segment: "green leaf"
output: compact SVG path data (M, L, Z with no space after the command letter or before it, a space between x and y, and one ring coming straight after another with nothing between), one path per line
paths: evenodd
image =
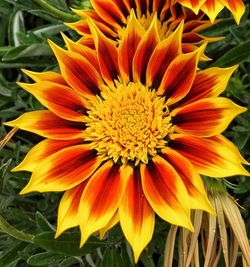
M25 31L23 15L22 11L18 10L16 11L14 11L10 18L9 25L9 40L12 45L16 46L20 45L20 42L18 38L17 33Z
M250 60L250 48L249 50L250 44L250 40L248 40L246 41L241 43L234 47L230 50L228 51L212 64L214 66L222 66L220 67L230 66L244 62L249 62Z
M102 241L92 236L91 236L86 244L81 248L79 248L80 241L80 237L79 233L65 233L57 239L54 239L54 232L45 232L35 236L33 239L34 244L35 244L42 248L51 252L58 253L70 256L81 256L89 253L93 250L97 248L106 246L114 244L112 242Z
M117 251L117 250L113 248L110 248L105 251L103 259L101 263L100 267L108 267L112 266L121 267L125 267L125 266L122 259L120 255Z
M42 252L44 253L35 254L28 258L27 263L33 266L47 266L51 264L57 264L58 266L58 263L65 259L65 256L56 254L55 253L47 252Z
M11 61L22 58L26 57L43 56L48 56L53 55L51 48L46 44L34 44L30 45L22 45L17 47L10 50L3 56L2 61Z

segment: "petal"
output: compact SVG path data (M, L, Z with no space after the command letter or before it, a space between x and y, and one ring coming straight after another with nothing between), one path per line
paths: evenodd
M200 174L210 176L210 177L221 178L236 175L250 175L241 165L242 161L242 157L234 146L227 141L220 135L211 137L206 139L176 134L177 135L170 135L170 140L168 145L188 159Z
M79 214L80 225L81 235L81 242L80 246L84 246L83 245L91 234L101 229L107 225L115 213L120 203L124 191L126 187L127 181L131 171L126 166L119 167L118 165L114 164L112 160L109 160L98 169L91 178L84 191L80 201Z
M193 83L196 74L198 61L204 49L204 46L201 47L195 51L191 53L185 54L180 55L173 60L167 69L163 77L158 90L158 94L167 97L167 104L170 105L177 102L187 95Z
M46 81L43 81L32 84L18 83L18 85L30 93L38 99L38 101L55 114L63 119L68 120L82 122L84 121L84 116L82 116L87 114L86 109L88 105L87 101L79 95L72 89L69 87L55 83Z
M27 112L22 115L16 119L12 121L5 123L7 126L19 128L19 129L35 133L44 137L52 139L65 140L80 139L84 137L84 131L85 127L84 123L68 121L62 119L51 112L47 110L43 110L41 111L37 111Z
M63 232L68 229L79 225L78 207L79 207L81 196L83 191L87 184L88 180L86 180L79 185L65 192L60 202L58 210L57 225L57 230L55 235L55 239L56 238Z
M92 20L88 20L90 29L93 36L94 41L96 50L97 50L97 54L99 62L99 66L101 71L102 76L104 80L109 86L113 86L114 80L119 78L118 77L118 50L115 45L113 41L112 41L103 34L96 26Z
M120 222L122 230L125 236L132 248L134 253L134 260L136 264L140 255L142 251L146 246L152 238L155 223L154 212L146 199L142 189L141 181L140 172L139 168L135 168L134 171L129 178L128 184L123 196L119 209Z
M235 65L235 66L227 68L219 68L217 67L209 68L205 70L201 71L196 74L195 79L191 88L189 92L185 98L181 100L181 105L185 104L183 105L189 104L201 99L212 97L216 97L222 93L225 90L229 80L233 73L238 67L238 65ZM177 106L180 106L179 102Z
M174 32L167 38L158 44L152 54L147 67L146 76L146 81L147 85L153 88L157 89L160 83L165 72L169 65L177 56L181 54L181 44L183 28L183 22L180 23L180 24Z
M69 51L71 51L77 53L81 55L91 63L95 68L98 72L100 72L98 60L96 51L88 47L78 43L74 42L65 35L66 34L61 33L65 43Z
M173 168L169 163L159 156L155 156L149 164L140 164L140 170L141 174L143 191L147 199L151 206L158 215L163 219L172 224L178 225L186 228L192 231L193 229L192 224L190 218L190 203L188 194L185 186L177 172Z
M208 16L213 24L217 16L224 7L224 6L220 1L216 0L206 0L206 2L201 6L201 10Z
M151 24L148 30L144 36L139 43L134 56L133 63L133 78L135 82L139 82L140 80L143 84L146 80L146 73L147 65L151 55L158 43L159 43L160 39L158 31L158 24L157 16L155 15Z
M43 159L36 167L33 172L30 180L26 187L21 191L21 194L25 194L34 191L42 192L57 191L64 191L72 188L79 184L91 176L101 163L101 159L97 156L95 150L89 149L89 145L76 145L69 147L65 148Z
M241 18L245 12L245 6L243 1L241 0L218 0L229 9L233 15L234 18L238 25L240 22Z
M241 113L246 111L246 108L241 107L237 105L227 98L218 97L216 98L209 98L200 100L195 102L176 109L172 113L173 119L173 123L175 126L175 131L181 133L188 134L196 136L205 137L213 136L222 132L227 128L229 124L235 117Z
M136 50L140 41L144 35L145 34L145 30L137 20L133 9L132 8L128 24L124 32L123 38L120 42L118 49L118 63L121 77L124 83L126 84L133 79L132 74L132 65L131 63L133 59Z
M204 3L207 0L178 0L179 3L184 6L192 10L196 15L198 14L201 7Z
M107 22L114 27L118 29L124 24L126 24L126 18L121 11L114 1L110 0L104 0L106 1L100 0L92 0L91 3L94 9L97 13L103 20Z
M189 160L184 157L179 153L172 149L167 147L161 151L161 155L175 170L181 178L186 188L190 198L191 209L197 209L204 210L213 214L215 213L212 206L209 201L207 195L203 182L200 176Z
M49 40L49 43L58 61L62 75L69 85L78 92L86 96L96 94L100 92L99 86L103 84L102 79L100 75L96 70L94 66L85 58L79 54L70 51L66 51L61 48Z
M22 68L22 72L26 74L29 77L35 81L35 82L46 81L57 83L63 85L68 85L67 83L64 79L61 74L53 72L47 71L49 72L34 72L29 70L23 69Z
M47 139L42 141L33 147L27 154L23 160L19 165L12 169L12 171L26 171L33 172L36 167L38 166L41 161L42 160L46 158L64 148L70 147L70 146L82 143L83 141L82 139L68 140L53 140Z
M100 229L99 233L100 231L100 239L104 239L103 238L107 232L108 231L119 222L119 215L118 211L116 212L115 213L111 219L105 227L101 229Z

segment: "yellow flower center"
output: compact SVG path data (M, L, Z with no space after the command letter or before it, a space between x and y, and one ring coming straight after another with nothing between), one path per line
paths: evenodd
M116 162L120 159L122 163L126 163L131 160L136 166L139 162L148 163L149 157L155 156L158 150L162 148L166 145L166 137L172 129L171 119L164 98L157 96L155 91L148 88L139 83L131 83L124 85L117 82L115 88L111 89L104 85L102 89L101 97L97 96L94 100L91 100L91 107L88 113L86 135L86 140L91 142L92 147L105 159L111 158Z

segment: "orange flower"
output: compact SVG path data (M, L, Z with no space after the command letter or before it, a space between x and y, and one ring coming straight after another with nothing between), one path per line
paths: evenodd
M211 22L207 20L203 20L204 13L202 12L196 15L191 11L178 3L172 4L170 0L130 1L110 0L106 1L98 0L92 0L91 3L94 9L95 10L73 10L82 18L78 21L73 23L66 23L66 25L75 30L80 34L84 36L79 42L84 45L93 46L93 41L88 23L88 19L91 18L99 29L109 38L118 42L124 37L125 28L129 21L131 12L133 10L141 26L147 31L156 13L158 18L157 25L159 32L160 38L163 39L169 36L182 20L185 20L182 39L183 52L190 52L195 50L198 44L200 44L206 41L213 42L221 39L221 37L208 37L202 36L199 32L211 26Z
M235 20L239 25L240 21L240 20L243 15L245 11L245 6L242 0L177 0L173 2L178 2L184 6L192 10L196 13L197 15L201 9L209 18L213 23L215 19L220 11L225 7L230 10L231 14L232 13Z
M81 230L81 246L91 234L99 230L103 236L105 231L119 221L126 238L133 248L135 261L137 261L141 252L152 238L155 220L155 213L167 222L193 230L190 215L191 209L199 209L214 213L207 197L200 174L216 177L222 177L248 173L241 165L245 162L234 145L221 135L233 118L246 110L228 99L217 96L224 90L231 75L237 67L225 68L212 68L197 72L197 65L205 46L184 55L181 46L183 23L166 39L161 40L156 15L147 31L140 24L133 12L122 40L118 47L98 29L92 21L88 21L94 39L96 51L65 38L68 52L49 41L59 63L61 74L51 72L37 73L25 70L24 72L34 80L35 84L18 84L36 97L48 110L34 111L26 113L6 125L35 133L47 138L32 149L14 171L31 171L32 175L28 185L22 190L22 194L31 192L66 191L59 205L57 236L67 229L79 225Z

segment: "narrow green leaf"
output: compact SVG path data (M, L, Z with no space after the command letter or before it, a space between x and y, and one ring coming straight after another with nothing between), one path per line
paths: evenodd
M100 267L108 267L112 266L121 267L125 267L122 259L120 255L117 251L116 249L112 248L108 248L105 252L103 259L101 263Z
M35 254L28 258L27 263L33 266L47 266L51 264L56 264L58 265L61 261L65 259L65 256L56 254L55 253L47 252L42 252L44 253Z
M80 234L78 233L65 233L57 239L54 239L54 234L56 233L50 232L45 232L35 236L33 239L34 244L35 244L44 249L49 251L66 255L71 256L81 256L89 253L93 250L97 248L102 247L109 245L112 245L113 243L105 241L101 241L93 236L89 238L88 242L81 248L79 248L80 240Z

